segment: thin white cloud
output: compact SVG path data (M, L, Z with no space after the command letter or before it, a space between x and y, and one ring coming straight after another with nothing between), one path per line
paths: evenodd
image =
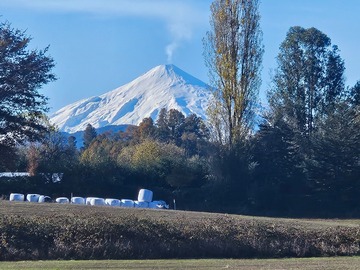
M170 0L112 0L2 0L0 6L33 9L56 12L84 12L97 14L102 13L126 16L127 15L138 16L176 17L179 14L192 12L193 8L189 5L190 1Z
M37 10L46 12L67 13L84 13L104 15L115 16L135 16L161 19L166 23L171 41L165 48L165 52L167 56L168 62L171 62L175 51L183 42L191 39L194 28L207 23L208 14L207 11L197 9L193 1L189 0L99 0L12 0L2 0L0 6Z

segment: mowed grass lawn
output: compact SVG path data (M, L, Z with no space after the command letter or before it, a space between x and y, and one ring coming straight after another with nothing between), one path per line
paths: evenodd
M112 260L106 261L31 261L9 262L0 262L0 269L4 270L9 269L39 269L43 270L54 269L75 269L80 270L84 269L88 270L93 269L120 269L133 270L137 269L141 270L160 269L227 269L254 270L259 270L264 269L273 270L314 270L318 269L335 270L356 270L360 269L360 257L335 257L333 258L311 258L289 259L247 259L243 260L219 259L193 260L130 260L116 261Z

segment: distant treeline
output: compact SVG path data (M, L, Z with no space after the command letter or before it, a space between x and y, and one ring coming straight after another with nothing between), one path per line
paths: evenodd
M58 132L52 130L42 142L34 143L18 148L17 159L14 169L29 171L32 177L0 178L3 195L7 195L11 192L35 192L54 196L69 195L135 198L139 188L153 189L155 198L162 198L171 203L176 199L178 209L183 209L268 215L307 216L317 215L330 216L358 215L360 204L358 197L360 190L359 138L360 131L355 104L350 99L337 104L333 115L325 119L323 124L317 128L312 137L303 138L282 121L272 125L265 121L259 126L259 130L239 143L231 150L210 140L210 133L202 120L193 114L187 117L177 110L162 110L155 124L151 118L145 118L138 127L131 127L125 132L98 134L92 126L88 125L84 133L84 146L79 150L73 137L66 138ZM62 182L54 182L38 172L63 172Z

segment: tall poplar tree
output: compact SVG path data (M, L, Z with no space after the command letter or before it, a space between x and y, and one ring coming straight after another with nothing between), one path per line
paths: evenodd
M248 134L253 124L254 114L254 108L256 104L259 88L261 83L260 74L263 53L262 34L260 27L259 0L215 0L211 6L211 15L210 24L211 28L204 39L204 53L205 61L209 71L213 92L213 99L209 107L209 118L216 135L218 141L223 144L227 144L231 148L234 142L239 140Z

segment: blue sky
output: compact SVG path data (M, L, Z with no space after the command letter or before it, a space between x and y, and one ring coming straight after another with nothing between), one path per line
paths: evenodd
M81 99L101 94L114 89L132 80L157 65L169 63L174 64L203 81L208 83L207 70L204 63L202 39L209 28L210 5L213 0L0 0L0 13L2 21L8 20L14 28L25 30L34 39L30 42L32 47L42 49L50 45L49 54L55 59L56 65L54 72L58 77L57 81L44 86L42 93L49 97L50 114L66 105ZM262 99L270 81L270 70L276 67L276 57L280 43L284 40L286 33L291 26L316 27L330 37L333 44L338 45L346 66L346 84L352 86L359 79L360 55L359 51L360 1L356 0L262 0L260 7L261 17L261 27L263 31L263 40L265 47L261 93Z

